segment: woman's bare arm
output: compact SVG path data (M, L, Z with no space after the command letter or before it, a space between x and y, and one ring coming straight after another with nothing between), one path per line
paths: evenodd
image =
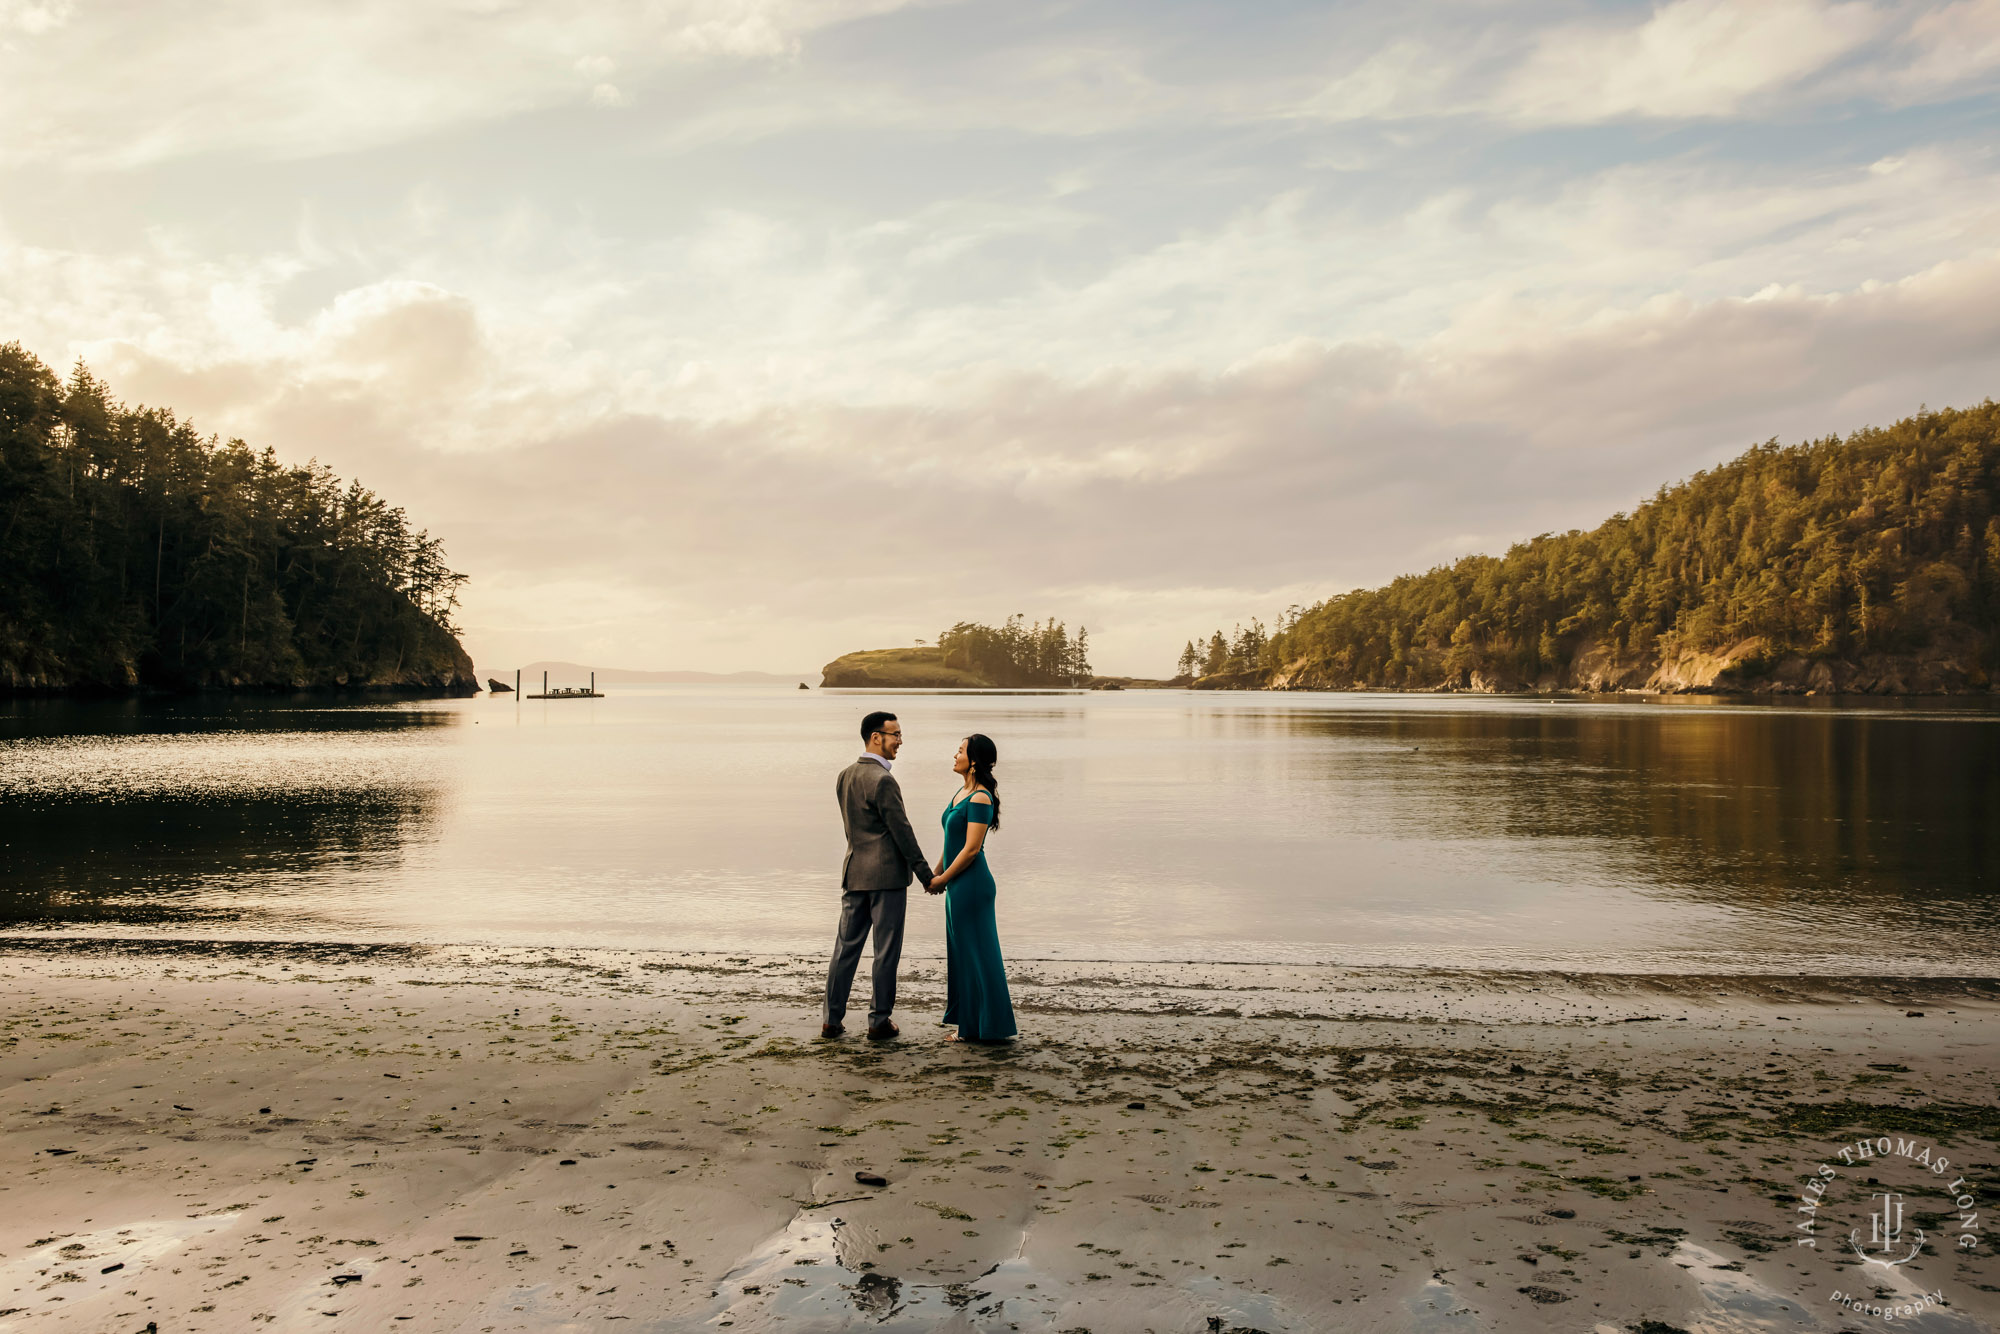
M934 886L943 886L963 871L980 853L989 825L985 822L968 821L966 842L957 857L939 873L933 882ZM991 798L983 791L974 793L968 802L985 807L991 807Z

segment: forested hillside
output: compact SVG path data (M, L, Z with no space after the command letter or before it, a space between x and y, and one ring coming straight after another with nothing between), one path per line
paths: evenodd
M126 409L80 365L65 384L17 343L0 346L0 689L370 686L471 692L476 683L450 620L462 576L446 568L439 542L409 525L402 511L317 464L289 466L240 442L205 438L165 409Z
M1250 652L1205 656L1214 683L1302 688L1717 689L1918 692L1990 689L2000 662L2000 407L1989 401L1974 409L1926 412L1884 428L1787 447L1771 442L1657 494L1630 515L1617 515L1592 530L1540 536L1497 557L1476 556L1374 589L1340 595L1294 615L1269 636L1237 635Z

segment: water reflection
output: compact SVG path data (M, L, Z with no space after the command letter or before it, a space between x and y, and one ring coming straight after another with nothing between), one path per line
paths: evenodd
M1628 707L1598 711L1545 711L1531 715L1465 712L1416 716L1291 715L1285 727L1336 741L1379 743L1355 753L1344 781L1379 792L1377 816L1403 838L1496 839L1524 845L1522 854L1568 860L1579 842L1590 845L1612 879L1696 900L1854 916L1966 913L1987 919L1994 908L1992 866L2000 845L2000 729L1990 713L1925 718L1744 709L1673 710Z
M1571 967L1808 967L1832 960L1919 971L2000 960L2000 918L1990 872L2000 820L2000 715L1990 709L1721 707L1370 696L1229 696L1128 693L1121 696L917 696L893 699L911 739L896 769L925 840L952 785L949 752L973 729L1000 740L1007 821L991 852L1002 884L1002 939L1016 956L1269 959ZM102 930L136 925L325 938L818 950L830 925L840 847L829 777L854 753L853 724L879 695L657 687L555 705L492 699L354 706L302 700L12 705L0 709L0 913L14 924ZM912 953L942 949L930 904L912 910Z
M452 715L389 709L303 707L290 703L212 704L116 702L16 704L1 716L13 737L0 751L0 809L5 815L5 859L0 871L0 919L14 925L56 923L307 926L319 918L311 903L294 900L275 911L262 897L324 872L392 873L407 847L432 835L445 807L445 788L428 735L459 722Z

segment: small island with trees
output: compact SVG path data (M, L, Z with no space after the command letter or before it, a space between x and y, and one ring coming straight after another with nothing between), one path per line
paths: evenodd
M862 651L844 655L824 667L821 686L851 688L966 689L1080 688L1095 682L1088 656L1088 630L1082 627L1072 639L1063 621L1029 622L1018 613L997 627L962 621L939 634L934 645Z
M18 343L0 344L0 690L14 692L234 689L363 689L472 694L478 683L451 619L464 576L446 567L441 544L381 498L318 464L288 465L239 441L205 437L166 408L124 407L80 364L65 383Z

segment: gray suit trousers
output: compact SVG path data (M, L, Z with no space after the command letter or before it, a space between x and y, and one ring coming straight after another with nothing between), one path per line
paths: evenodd
M889 1021L895 1004L897 975L903 941L906 901L906 890L845 891L827 981L823 1023L839 1025L843 1021L863 945L873 933L872 994L869 1021L871 1028Z

